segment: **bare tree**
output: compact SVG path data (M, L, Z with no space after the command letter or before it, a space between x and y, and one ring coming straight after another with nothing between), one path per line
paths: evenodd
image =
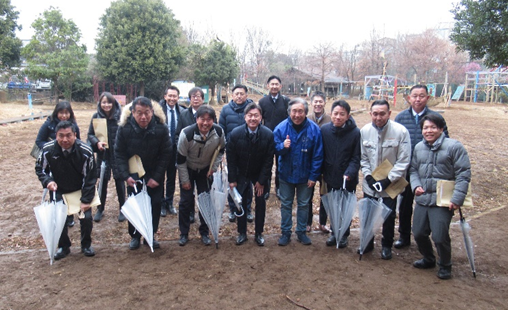
M252 27L246 29L247 35L247 45L249 53L249 59L252 64L253 76L255 82L260 83L263 81L268 72L268 67L269 65L266 60L267 53L270 51L272 43L271 37L269 33L258 27Z
M321 91L325 91L325 77L330 73L334 72L334 62L336 62L337 56L337 50L332 42L323 42L314 47L313 50L309 55L307 59L308 67L310 70L311 74L318 74L320 78L320 85Z

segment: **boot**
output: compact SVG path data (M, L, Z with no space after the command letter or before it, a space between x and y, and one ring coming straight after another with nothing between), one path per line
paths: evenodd
M96 222L100 222L103 216L104 206L98 206L97 211L95 215L93 220Z

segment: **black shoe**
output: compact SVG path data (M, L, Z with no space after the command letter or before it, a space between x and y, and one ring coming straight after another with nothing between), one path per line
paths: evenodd
M381 258L385 260L389 260L392 259L392 252L391 247L382 247L381 256Z
M191 212L189 218L190 224L196 223L195 222L195 213L193 212Z
M167 213L166 207L163 205L161 209L161 213L160 216L162 217L166 217Z
M92 247L87 247L89 248L82 248L81 251L85 256L90 257L95 256L95 252Z
M140 246L140 238L136 237L133 237L130 242L129 246L130 250L135 250L139 248Z
M348 238L347 236L343 236L339 242L338 248L343 249L341 248L346 248L348 245Z
M188 240L188 235L184 234L182 234L180 235L179 244L180 246L184 246L188 243L189 239Z
M211 243L211 238L210 240L209 236L205 235L202 235L201 238L202 243L206 246L209 246Z
M237 238L236 241L236 245L241 245L247 241L248 239L247 240L247 235L245 233L241 233Z
M57 252L54 256L55 261L56 260L59 260L64 258L68 255L70 254L70 248L65 248L61 247L63 248L59 248Z
M451 266L440 266L439 270L438 271L437 276L439 279L446 280L451 278Z
M160 243L158 241L154 240L153 241L153 249L159 249L160 247ZM148 242L144 239L143 240L143 244L147 246L149 246Z
M123 213L121 212L119 212L118 218L118 222L124 222L126 219Z
M336 244L336 239L334 235L332 234L326 241L326 245L329 246L335 246Z
M228 216L229 222L235 222L236 218L236 216L234 212L230 212Z
M177 213L177 212L174 206L172 205L170 205L168 210L169 214L174 215L178 214Z
M399 249L410 246L411 243L410 238L404 238L400 237L394 244L394 248Z
M66 221L66 225L69 227L73 227L75 224L74 220L74 216L72 215L68 215Z
M252 223L254 219L253 215L252 214L248 214L247 217L247 222Z
M255 234L255 242L256 242L258 246L264 246L265 241L263 235L261 234Z
M414 261L413 265L415 268L422 269L430 269L435 267L436 265L436 263L431 261L428 261L423 258L422 259L415 261Z
M364 251L363 254L369 253L369 252L373 251L374 247L374 243L372 240L367 246ZM360 248L358 248L357 253L358 254L360 254Z
M93 219L96 222L100 222L103 216L103 212L104 208L99 207L97 210L97 211Z

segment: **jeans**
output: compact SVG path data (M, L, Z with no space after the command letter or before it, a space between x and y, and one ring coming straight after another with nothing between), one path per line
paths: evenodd
M292 207L296 190L297 208L297 212L296 216L297 220L296 233L305 232L309 209L308 204L313 188L309 188L306 183L295 184L289 183L280 178L279 183L279 187L281 198L281 229L282 233L291 233L292 225Z

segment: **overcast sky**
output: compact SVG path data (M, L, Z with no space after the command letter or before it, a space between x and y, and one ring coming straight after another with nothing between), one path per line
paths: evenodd
M374 28L380 36L395 37L399 34L420 33L429 28L450 28L453 24L453 15L449 12L458 1L444 0L410 1L404 0L367 0L345 1L316 0L308 1L285 1L263 0L241 2L229 0L205 1L165 0L166 5L172 10L176 18L185 27L190 25L202 34L211 30L223 40L229 42L232 37L238 38L244 36L246 27L259 27L270 33L279 53L295 48L303 50L310 50L320 42L327 41L333 42L338 46L342 44L349 48L368 39ZM19 39L30 39L33 34L31 23L45 10L51 6L60 8L65 18L73 20L82 32L82 43L86 44L89 52L94 51L95 42L99 20L112 1L106 0L11 0L11 4L20 12L18 23L24 28L18 34Z

